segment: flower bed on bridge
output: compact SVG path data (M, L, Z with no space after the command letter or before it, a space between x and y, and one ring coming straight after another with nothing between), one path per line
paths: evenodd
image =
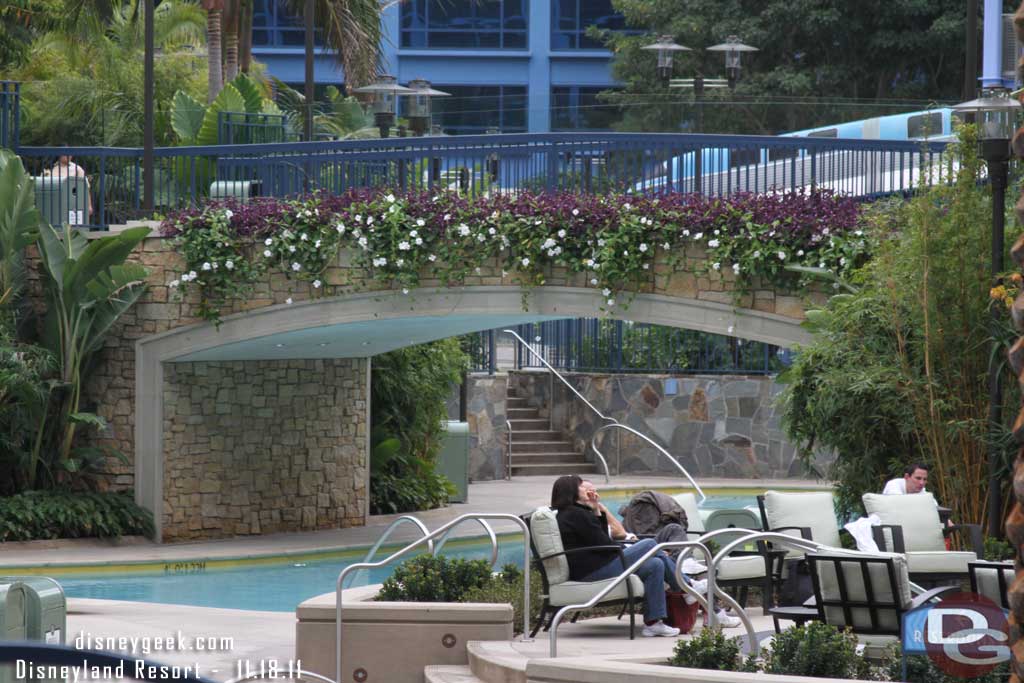
M700 249L705 256L699 274L732 278L739 293L755 282L790 290L802 288L810 274L791 269L795 265L841 278L866 259L870 250L861 207L856 201L826 192L777 195L745 195L726 199L677 194L659 196L551 194L526 193L469 198L448 192L403 194L385 190L360 190L337 196L320 194L289 200L266 199L244 204L218 202L173 214L164 222L164 235L175 237L188 269L172 286L185 290L198 287L202 317L216 322L227 300L244 296L269 272L284 272L288 277L308 282L315 296L331 294L323 276L343 249L352 249L354 265L365 268L372 277L408 293L418 285L423 271L451 285L459 285L486 261L496 258L524 289L545 284L545 274L554 266L585 276L590 285L603 293L606 311L625 304L620 295L636 291L652 280L654 259L661 254L673 268L681 264L688 248Z

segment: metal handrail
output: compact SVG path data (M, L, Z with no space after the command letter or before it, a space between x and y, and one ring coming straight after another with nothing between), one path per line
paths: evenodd
M608 429L616 428L625 430L639 437L644 440L656 449L656 451L668 458L672 463L686 478L700 496L700 503L706 502L707 496L694 479L675 457L653 440L637 430L616 421L598 428L591 437L590 446L597 456L604 461L603 456L597 446L596 441L598 434Z
M713 603L711 598L716 592L720 596L725 595L720 589L716 589L712 554L705 544L696 541L671 541L657 544L639 558L586 603L564 606L556 613L549 626L549 655L553 658L557 657L557 630L562 618L567 612L588 609L596 605L616 587L634 573L648 559L664 548L699 549L704 553L708 565L707 599L689 586L683 579L681 564L683 557L682 552L676 563L675 570L676 579L685 591L695 596L706 610L709 628L715 625L713 610L708 607Z
M403 515L395 520L388 526L374 545L372 546L363 559L363 563L368 563L383 544L395 529L405 523L410 523L419 528L425 538L430 534L429 530L423 522L413 515ZM432 555L436 554L433 541L428 539L428 550ZM356 580L354 575L353 580Z
M507 439L507 460L506 479L511 480L512 458L512 426L510 420L506 419Z
M342 634L343 630L342 607L343 582L349 572L360 570L376 568L387 564L405 555L425 542L430 542L435 538L444 534L450 529L468 519L502 519L514 522L522 529L524 536L524 557L523 561L524 583L523 622L524 630L521 640L528 643L532 640L529 636L529 622L530 554L530 531L528 525L516 515L505 513L470 513L458 517L430 533L426 536L397 551L383 560L371 563L365 562L349 565L340 571L336 584L336 681L341 682L342 662Z
M484 529L488 536L491 543L491 561L490 565L492 569L498 561L498 543L497 538L491 526L484 519L476 519ZM454 528L453 526L441 536L433 550L433 556L439 555Z
M590 446L597 456L604 469L606 484L610 481L609 469L605 458L596 446L595 439L598 433L606 429L614 427L624 429L638 436L654 446L657 451L669 458L701 496L701 502L705 501L707 496L692 477L674 456L645 435L629 427L623 425L614 418L606 416L594 406L553 367L539 354L531 348L529 344L513 330L504 328L503 332L508 333L524 346L528 352L538 360L593 411L599 418L609 423L597 429L591 439Z

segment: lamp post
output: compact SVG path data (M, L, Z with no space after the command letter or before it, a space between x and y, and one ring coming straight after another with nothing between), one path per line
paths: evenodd
M409 81L408 86L411 92L408 98L406 116L409 120L410 127L415 136L423 136L430 129L431 121L431 98L435 97L450 96L450 93L431 88L431 82L423 79L414 79Z
M667 82L671 77L673 70L674 53L680 51L690 51L690 48L675 43L671 35L663 35L658 37L657 42L643 47L640 49L653 51L657 51L657 72L660 79Z
M1005 192L1008 184L1008 163L1010 156L1010 142L1014 132L1016 116L1022 106L1004 88L985 91L981 98L956 105L952 109L967 114L974 114L979 133L980 154L987 164L992 189L991 256L992 287L999 284L999 275L1004 267ZM999 475L999 450L994 439L990 439L988 458L988 534L996 537L1000 535L1002 502ZM989 403L988 420L990 429L993 433L1002 422L1002 392L998 364L991 362L988 371ZM994 338L998 323L998 310L992 306L992 329ZM992 346L997 347L995 339Z
M376 82L370 85L354 89L354 93L369 93L373 95L372 107L375 123L378 127L382 138L388 138L390 131L390 127L395 123L396 97L400 95L406 95L415 94L413 90L397 84L395 77L390 75L380 75Z
M734 35L727 36L726 43L718 44L707 48L708 51L725 53L726 70L729 87L734 88L736 83L739 79L741 64L741 54L744 52L753 52L758 51L758 48L747 45L740 42L738 37Z
M155 34L154 23L155 0L146 0L144 4L144 84L143 157L142 162L143 170L143 209L148 212L154 211L154 156L155 138L154 115L155 84L154 71L154 38ZM104 207L103 198L100 197L100 207ZM103 217L98 221L103 225Z

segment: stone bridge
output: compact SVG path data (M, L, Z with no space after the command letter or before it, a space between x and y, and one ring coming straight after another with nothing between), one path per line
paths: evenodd
M420 288L408 294L367 279L365 273L348 264L345 253L326 276L327 283L347 284L343 294L315 299L307 283L271 274L247 300L231 302L219 328L196 317L196 298L178 299L168 284L180 275L185 264L168 239L150 237L131 257L150 269L150 289L108 340L103 359L85 395L110 423L100 442L124 452L134 465L111 473L111 486L134 489L137 501L154 512L159 539L177 540L363 525L368 512L368 438L370 357L396 348L474 331L539 320L599 316L603 297L582 279L553 269L543 286L524 292L495 262L457 288L445 288L425 274ZM651 281L616 315L634 321L694 329L787 346L808 342L808 333L800 326L807 301L821 302L824 296L760 289L737 294L730 274L696 275L702 254L690 252L677 269L655 262Z

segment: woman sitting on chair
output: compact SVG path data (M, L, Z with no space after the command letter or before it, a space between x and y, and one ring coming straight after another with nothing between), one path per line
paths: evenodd
M608 534L608 519L599 502L591 496L578 475L565 475L556 480L552 490L551 507L557 511L557 522L565 551L591 546L607 546L616 544ZM646 637L662 636L673 637L679 635L680 630L664 623L667 613L665 586L666 581L673 590L681 590L674 573L674 564L664 552L659 551L643 563L636 572L644 584L645 622L642 635ZM616 577L624 571L617 554L606 551L595 551L567 554L571 581L597 581ZM627 567L655 546L654 539L645 539L622 549Z

